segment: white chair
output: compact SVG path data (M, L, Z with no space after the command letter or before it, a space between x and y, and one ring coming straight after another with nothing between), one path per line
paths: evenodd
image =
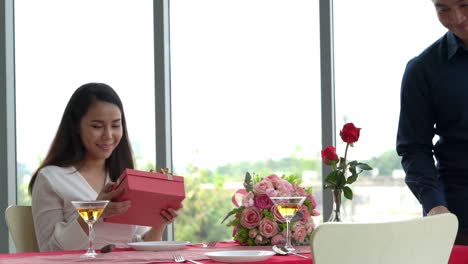
M400 221L377 223L325 223L320 225L313 231L311 245L314 264L399 264L409 263L414 264L442 264L448 262L455 239L458 227L458 220L454 214L443 214L427 217L423 217Z
M5 211L5 218L8 229L15 244L16 250L17 253L28 252L37 252L39 251L36 238L33 220L32 215L31 206L14 205L10 205Z

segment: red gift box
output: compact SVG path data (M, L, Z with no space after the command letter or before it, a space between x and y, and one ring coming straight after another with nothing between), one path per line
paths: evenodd
M131 200L131 206L127 212L104 219L105 222L109 222L147 226L153 226L163 224L164 220L160 214L161 210L170 208L179 209L181 203L185 198L184 178L180 176L175 176L170 174L141 171L130 169L125 169L119 178L114 189L121 185L124 189L123 193L112 201L122 201Z

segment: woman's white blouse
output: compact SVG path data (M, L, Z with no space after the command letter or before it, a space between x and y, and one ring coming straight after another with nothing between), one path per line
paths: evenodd
M89 246L88 237L79 224L77 219L79 216L71 201L78 200L95 200L98 195L81 174L73 167L64 168L56 166L47 166L39 171L32 192L32 211L36 235L40 251L52 251L86 249ZM141 235L149 228L129 225L104 222L101 217L94 225L95 234L96 234L94 242L96 249L108 244L114 244L119 247L126 247L128 242L135 241L141 241Z

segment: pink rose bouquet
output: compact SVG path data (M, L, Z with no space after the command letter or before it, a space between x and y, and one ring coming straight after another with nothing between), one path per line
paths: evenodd
M315 226L312 216L316 216L320 215L316 208L317 204L315 198L312 194L312 187L304 188L300 186L301 182L297 176L293 175L280 177L274 174L264 178L246 173L244 184L244 189L238 190L233 196L232 200L236 208L230 211L222 222L226 221L232 214L235 218L226 224L233 227L233 239L243 245L280 245L285 243L286 237L286 223L284 219L273 204L269 197L278 196L287 196L298 195L307 197L303 204L294 217L291 222L291 234L292 242L298 244L303 243L307 243Z

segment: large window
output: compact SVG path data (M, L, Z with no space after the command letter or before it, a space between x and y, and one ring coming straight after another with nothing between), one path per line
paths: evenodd
M153 26L152 1L112 0L90 0L74 1L52 0L15 0L16 95L18 183L18 204L30 204L30 197L26 194L30 176L44 157L55 133L65 106L73 91L81 85L88 82L103 82L112 86L120 96L123 102L128 122L129 135L137 158L137 167L144 168L154 166L155 154L153 36Z
M305 186L313 186L315 195L321 199L321 172L320 155L321 143L319 30L318 15L318 1L298 0L235 0L231 1L205 0L199 1L179 0L170 2L171 71L173 136L173 161L176 174L185 176L187 195L181 215L176 222L175 233L176 240L204 241L226 239L232 239L232 230L219 222L233 207L231 197L237 189L241 188L246 171L264 176L271 174L295 174L301 176Z
M245 173L250 172L265 176L269 174L295 174L301 177L304 185L313 187L321 212L322 183L320 152L322 148L321 121L331 113L321 113L319 25L319 4L328 1L292 0L178 0L163 2L170 4L170 66L173 174L186 176L186 201L175 226L175 240L203 241L229 239L233 231L219 222L232 207L231 196L242 184ZM117 90L124 103L131 139L140 169L153 168L156 155L155 138L154 38L160 40L167 35L153 35L153 0L85 0L75 1L53 0L16 0L14 12L15 36L17 186L19 204L30 204L26 191L30 176L44 157L56 130L66 103L74 90L83 83L96 81L108 83ZM392 2L365 0L357 4L351 1L335 0L333 6L335 77L336 128L340 129L344 123L351 122L362 128L360 141L350 151L350 158L365 161L376 169L353 184L355 199L345 207L355 221L375 221L413 217L422 214L419 205L404 183L400 160L394 151L399 110L400 81L407 61L443 34L446 30L438 23L432 2L399 0ZM338 153L343 153L344 144L337 138Z
M412 1L400 0L391 2L370 0L361 1L358 9L355 2L338 0L334 2L335 47L336 121L339 130L345 122L352 122L358 127L362 127L360 139L349 152L352 159L364 160L376 169L371 173L359 178L353 188L355 195L352 203L348 203L347 212L356 221L376 221L409 218L421 215L421 207L404 182L404 173L395 150L396 135L399 115L400 83L407 61L422 52L422 50L442 36L445 30L439 23L431 1ZM345 146L338 137L338 151L343 154Z

